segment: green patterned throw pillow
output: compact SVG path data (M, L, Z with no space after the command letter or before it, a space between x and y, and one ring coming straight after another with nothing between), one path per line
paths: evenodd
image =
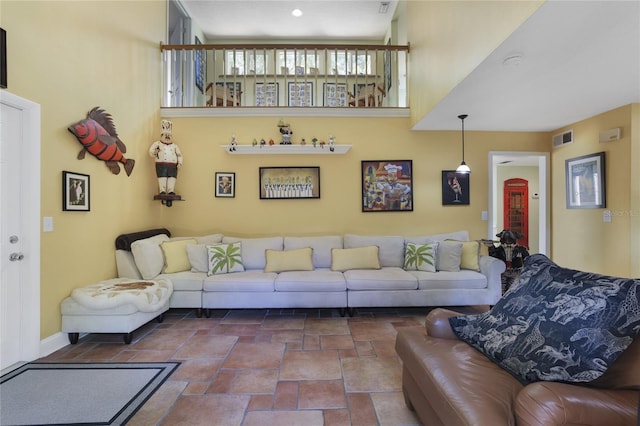
M241 242L235 242L235 243L211 245L207 246L208 260L208 276L219 274L224 274L232 272L240 272L244 271L241 255Z
M436 272L436 256L438 244L437 242L428 244L416 244L410 242L406 244L404 270L417 270L429 272Z

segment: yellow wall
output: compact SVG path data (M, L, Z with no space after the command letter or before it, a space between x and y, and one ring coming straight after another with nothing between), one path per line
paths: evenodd
M447 1L406 1L408 22L408 39L411 47L409 88L411 109L412 125L421 119L436 105L514 31L544 3L543 1L468 1L451 0Z
M76 287L115 276L114 239L119 233L143 229L160 223L155 213L158 209L150 191L153 180L145 164L148 146L159 130L160 66L159 42L165 38L166 4L161 1L90 1L5 1L1 2L0 24L7 31L8 49L8 91L41 104L42 117L41 130L42 149L41 168L41 215L54 217L54 232L41 234L41 336L46 337L60 331L60 302ZM123 172L118 176L111 174L102 162L89 155L82 161L75 159L82 146L66 129L69 125L83 118L93 106L100 106L112 115L119 135L128 148L127 156L139 161L130 178ZM62 212L61 201L63 170L91 175L91 212Z
M174 138L183 153L186 162L178 177L177 192L187 200L162 211L163 223L170 223L175 235L191 235L207 231L249 236L279 234L297 235L345 233L414 235L468 229L474 238L486 237L486 223L481 221L481 211L487 209L488 151L507 150L539 151L548 146L546 134L532 133L467 132L466 160L472 168L471 187L471 202L469 206L441 206L441 170L454 169L460 162L460 132L415 132L409 130L409 118L328 118L282 117L292 126L294 143L298 143L303 136L308 141L315 137L326 140L329 133L335 134L338 144L352 144L352 149L344 155L230 155L219 146L229 143L232 134L236 134L240 144L249 144L253 138L279 141L278 119L271 117L243 118L172 118ZM361 213L361 160L402 160L413 160L414 212ZM259 166L320 166L322 198L306 200L259 200ZM217 198L213 197L215 172L234 172L236 176L236 198ZM149 174L151 170L152 159L149 159Z
M633 184L635 188L635 197L631 191L633 179L631 172L632 160L638 167L638 153L637 126L632 126L632 119L638 121L638 105L627 105L560 129L556 133L570 129L574 130L574 143L552 150L552 222L553 226L552 241L554 260L564 266L619 276L631 276L631 253L638 253L631 249L639 244L638 223L639 219L637 183ZM566 209L565 162L569 158L605 151L606 177L606 209L570 209ZM622 128L622 139L607 143L599 143L599 132L618 127ZM603 213L607 209L612 212L612 223L603 223ZM632 220L635 225L635 231L632 227ZM635 276L638 276L636 267Z

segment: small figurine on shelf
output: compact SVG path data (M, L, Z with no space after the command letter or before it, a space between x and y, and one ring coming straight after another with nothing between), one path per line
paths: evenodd
M335 148L335 138L331 133L329 136L329 148L331 152L334 152Z
M260 146L261 148L266 145L266 142L264 138L263 137L260 141Z
M324 145L327 143L323 140L322 139L319 143L321 148L324 148Z
M284 124L283 120L280 120L278 126L279 130L282 135L282 139L281 144L284 145L292 145L291 138L293 134L289 124Z
M252 142L252 146L256 146L258 143L256 138L254 138Z
M314 137L313 139L312 137L312 144L314 148L315 148L318 141L318 139Z
M179 148L173 141L172 132L172 123L167 120L161 120L161 126L162 130L160 140L153 143L149 150L149 155L155 158L156 174L158 179L159 195L154 198L163 200L163 204L165 204L170 208L172 200L181 200L180 196L175 194L175 184L177 179L178 169L183 163L183 157Z
M302 138L300 144L301 145L306 145L306 139L304 138Z
M273 146L275 143L273 139L270 139L269 142L269 146Z
M237 143L236 135L234 134L233 133L230 144L229 151L234 152L232 151L236 151Z

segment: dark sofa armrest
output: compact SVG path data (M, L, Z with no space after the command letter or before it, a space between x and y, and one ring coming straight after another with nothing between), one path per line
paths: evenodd
M620 390L598 389L585 386L553 382L536 382L525 387L516 397L515 406L516 423L521 426L578 425L624 425L635 426L637 421L637 412L639 392L632 390Z
M448 339L458 339L451 328L448 319L455 316L464 315L461 313L442 308L436 308L427 314L425 325L426 331L429 336Z

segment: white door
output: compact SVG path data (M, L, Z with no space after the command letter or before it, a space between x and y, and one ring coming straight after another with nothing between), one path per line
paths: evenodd
M0 95L0 305L0 371L21 361L31 361L39 356L39 321L40 315L39 284L40 256L39 251L40 161L40 109L38 105L2 91Z

